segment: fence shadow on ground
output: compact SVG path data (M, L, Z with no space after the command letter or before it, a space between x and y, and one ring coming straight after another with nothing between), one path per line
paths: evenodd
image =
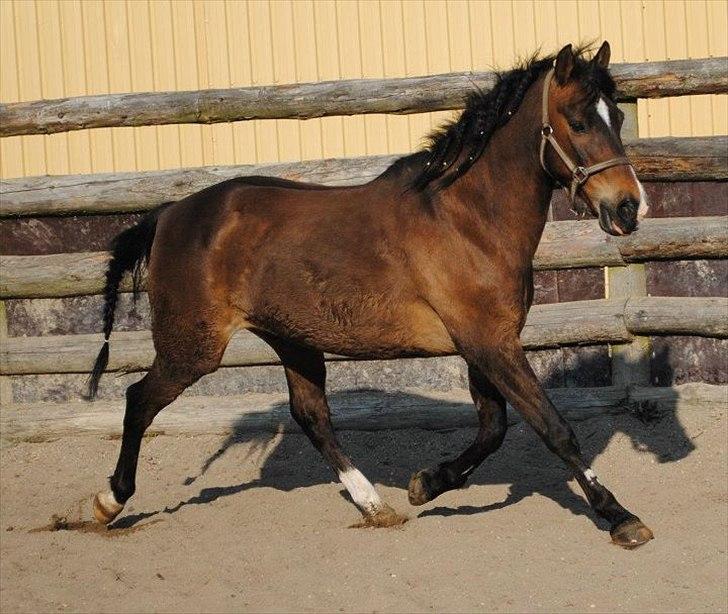
M510 491L504 500L482 502L482 495L473 493L472 503L455 507L431 503L416 515L423 516L438 515L442 516L478 514L507 507L535 494L547 497L575 515L586 515L602 528L607 528L592 512L583 497L574 493L567 483L572 477L560 460L549 452L527 425L511 413L509 430L502 448L486 460L471 476L468 485L507 485ZM265 458L261 465L259 478L237 484L203 488L197 495L161 511L170 514L188 505L201 505L257 487L267 487L285 491L328 483L348 499L348 495L332 472L304 435L298 433L287 433L277 436L250 429L250 416L242 415L218 450L207 459L197 475L187 477L185 482L190 486L215 463L222 462L231 448L245 443L251 453L261 453ZM672 462L688 456L695 448L680 422L677 412L677 394L659 402L630 402L606 411L581 412L571 422L575 429L585 457L592 465L614 437L626 437L634 449L644 454L645 461ZM412 473L456 456L470 444L476 432L476 428L461 428L437 431L414 428L401 430L363 431L341 431L339 437L344 448L359 469L374 483L406 489ZM381 405L396 402L406 407L419 406L427 410L469 410L476 414L472 404L450 403L444 409L442 401L417 395L371 390L355 390L329 394L336 427L336 407L343 405L350 407L359 399L365 404L375 403ZM123 517L112 526L126 528L160 512L147 512ZM609 486L611 476L602 471L601 480ZM273 413L288 410L282 404L272 408Z

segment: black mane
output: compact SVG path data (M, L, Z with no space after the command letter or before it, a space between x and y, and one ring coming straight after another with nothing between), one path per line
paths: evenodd
M429 144L422 150L395 162L391 169L396 172L409 163L415 166L411 187L419 191L432 187L443 190L468 171L484 152L494 132L506 123L519 107L527 91L540 75L553 65L555 56L539 57L535 56L513 69L496 75L496 85L488 92L476 91L471 93L466 100L465 108L458 118L443 125L428 137ZM615 89L615 85L608 71L588 61L583 56L587 48L581 47L575 50L575 63L572 75L583 83L587 90L588 95L596 97L601 92L611 97Z

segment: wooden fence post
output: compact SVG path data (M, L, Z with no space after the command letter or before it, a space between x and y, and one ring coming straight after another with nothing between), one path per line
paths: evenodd
M651 346L649 337L636 337L631 343L610 345L612 376L612 386L642 386L650 384L650 368ZM605 267L605 298L643 297L647 295L646 280L646 269L644 264L631 264L625 267ZM637 102L619 104L626 117L621 131L623 140L633 140L639 138Z
M9 376L0 375L0 407L5 407L11 404L13 399L12 386ZM5 341L8 337L8 332L6 306L4 301L0 301L0 346L4 345Z

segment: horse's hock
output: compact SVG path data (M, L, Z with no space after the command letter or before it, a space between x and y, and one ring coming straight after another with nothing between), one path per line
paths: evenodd
M728 314L725 271L728 248L728 137L637 139L636 99L728 92L725 57L700 60L618 65L613 70L626 120L627 149L651 201L650 216L634 235L618 239L604 235L593 221L574 221L561 194L555 192L549 221L536 257L536 299L522 337L531 361L558 406L568 415L583 416L595 411L658 411L662 405L726 403ZM119 432L124 389L147 368L153 355L146 295L134 304L129 293L122 295L112 347L109 374L101 380L100 400L90 404L79 400L100 341L102 289L108 241L145 211L233 176L259 174L338 185L366 182L393 162L392 155L360 158L100 175L38 177L4 180L0 185L0 228L3 238L0 266L0 417L3 435L18 436L86 431ZM409 113L458 108L474 82L485 88L494 82L490 73L379 80L363 80L213 91L100 96L0 105L0 136L49 133L94 127L306 117L371 113ZM335 395L334 412L338 427L363 430L406 427L443 428L475 424L475 413L465 410L467 372L459 357L386 361L350 361L330 355L329 387L336 391L359 390L358 395ZM232 428L274 432L295 428L284 407L285 380L272 351L251 335L239 334L231 341L219 372L202 379L154 423L167 432L228 431ZM396 394L403 389L417 389L418 395Z

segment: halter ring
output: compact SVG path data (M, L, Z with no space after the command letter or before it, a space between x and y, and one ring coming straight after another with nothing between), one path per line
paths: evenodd
M548 137L552 135L553 133L553 129L551 125L549 124L544 124L541 129L541 133L544 137Z
M573 179L580 185L586 182L590 176L586 168L582 166L578 166L574 168L573 175Z

